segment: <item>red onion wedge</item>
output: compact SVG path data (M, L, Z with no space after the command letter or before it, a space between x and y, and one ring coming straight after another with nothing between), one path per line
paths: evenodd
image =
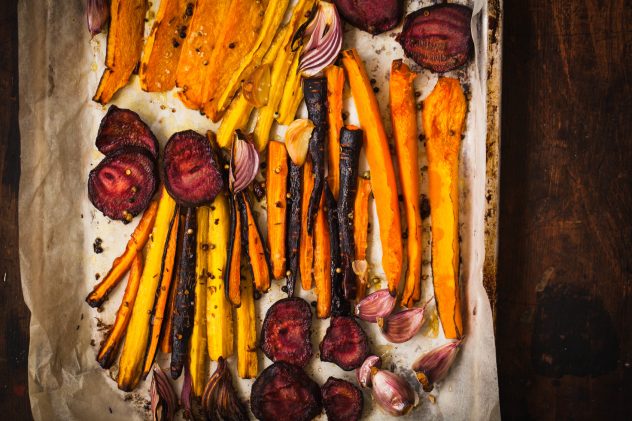
M299 71L305 77L311 77L317 74L335 61L342 47L342 25L336 8L331 2L319 1L315 17L306 28L304 35L309 37L307 42L304 46L299 61Z
M252 139L252 135L244 135L241 131L237 130L231 150L230 168L229 175L229 182L231 191L236 194L245 189L255 178L259 169L259 157Z

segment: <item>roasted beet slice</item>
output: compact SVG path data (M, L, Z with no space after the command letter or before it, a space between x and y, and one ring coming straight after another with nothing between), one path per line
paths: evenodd
M89 199L96 208L109 218L129 222L132 218L146 209L158 186L158 179L156 167L153 159L144 149L135 147L127 147L118 150L107 156L90 172L88 180L88 191Z
M361 366L364 361L369 354L368 340L366 334L354 318L346 316L332 317L324 338L320 345L320 360L334 363L344 370L349 371Z
M107 155L124 147L135 146L146 149L155 160L158 156L159 147L157 140L147 125L142 121L137 113L127 109L122 109L112 105L102 120L99 129L96 140L96 146L100 152Z
M182 206L193 207L212 201L223 187L223 180L217 164L216 158L208 139L194 131L188 130L173 134L164 148L164 175L165 185L170 195Z
M363 396L361 391L355 386L347 381L333 377L329 377L325 384L321 388L323 403L327 417L329 421L355 421L360 420L362 414L363 404Z
M465 6L454 4L439 4L420 9L406 16L402 33L396 38L404 50L406 55L422 66L436 72L442 73L458 68L467 62L473 49L470 24L473 10Z
M250 399L252 411L256 418L263 421L310 421L322 412L322 401L320 388L301 368L284 362L276 362L263 371L252 386Z
M403 0L334 0L335 5L342 16L346 21L362 30L375 35L390 30L397 26L403 14Z
M291 297L276 301L268 310L262 328L262 348L265 355L273 361L281 361L304 367L309 361L313 354L310 338L311 333L312 315L310 305L303 299L296 297Z

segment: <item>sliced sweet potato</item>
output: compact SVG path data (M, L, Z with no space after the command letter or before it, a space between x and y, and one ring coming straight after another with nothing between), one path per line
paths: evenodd
M102 76L93 100L102 104L108 104L115 93L127 84L140 59L143 43L145 16L147 8L147 0L132 0L128 1L112 0L110 7L110 13L111 17L107 40L107 47L105 64L106 68Z
M171 90L175 85L177 68L183 44L187 36L188 27L194 13L195 5L195 0L161 0L154 24L144 47L139 70L139 77L141 88L149 92L165 92Z

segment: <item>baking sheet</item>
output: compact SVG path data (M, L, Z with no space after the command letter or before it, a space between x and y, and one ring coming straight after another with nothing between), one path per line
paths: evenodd
M101 34L89 42L82 2L19 1L20 123L22 146L22 173L19 203L21 273L25 300L32 313L29 358L29 391L35 420L102 420L147 418L148 381L131 394L118 391L112 378L116 372L102 371L94 359L106 324L111 323L124 288L118 288L101 313L89 308L83 300L95 282L95 274L105 274L113 258L121 252L135 223L126 226L107 220L88 203L86 191L87 172L102 158L93 146L97 128L106 108L90 101L103 68L105 36ZM445 341L420 334L404 345L387 344L372 325L364 324L372 340L372 351L384 358L385 366L406 376L417 389L420 404L405 419L500 419L492 315L482 281L482 270L485 253L484 223L486 178L487 56L487 3L477 0L474 4L473 31L477 56L466 69L450 74L461 78L470 98L467 131L463 141L460 172L461 202L461 281L465 288L466 342L448 378L433 390L434 403L421 391L408 368L416 356ZM172 93L148 94L140 91L136 76L112 103L135 110L147 122L163 145L174 131L192 128L202 133L217 126L198 113L184 108ZM393 37L401 28L377 37L347 27L344 44L357 47L378 87L378 98L388 133L388 71L391 61L404 55ZM321 385L330 375L353 380L353 372L345 373L333 364L320 362L316 355L306 370ZM372 268L371 277L380 277L380 247L374 209L368 257ZM432 88L437 77L421 70L415 84L422 100ZM280 283L258 302L258 318L262 320L266 308L281 296ZM425 247L423 298L432 297L429 248ZM371 396L365 393L365 418L377 420L389 418L371 403ZM315 350L329 322L314 320L312 340ZM422 193L427 193L425 151L420 147ZM91 246L96 237L103 238L104 253L95 255ZM253 380L239 381L238 390L245 400ZM350 123L357 122L351 98L347 100ZM412 12L430 1L411 1L406 8ZM429 242L429 220L424 220L425 242ZM300 292L309 301L315 300L312 293ZM271 363L260 355L260 367ZM148 31L153 19L150 10Z

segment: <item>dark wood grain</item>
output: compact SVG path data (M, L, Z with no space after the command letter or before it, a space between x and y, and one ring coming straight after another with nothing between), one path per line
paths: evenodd
M23 420L32 418L28 396L27 377L29 312L23 300L21 288L18 247L18 223L17 210L20 167L20 149L18 115L18 99L17 0L2 2L0 17L0 184L0 270L0 338L0 414L0 418L8 420Z
M497 318L497 347L501 409L504 419L632 420L632 304L631 300L632 270L632 8L629 1L578 0L574 1L533 0L505 2L502 122L501 191Z

